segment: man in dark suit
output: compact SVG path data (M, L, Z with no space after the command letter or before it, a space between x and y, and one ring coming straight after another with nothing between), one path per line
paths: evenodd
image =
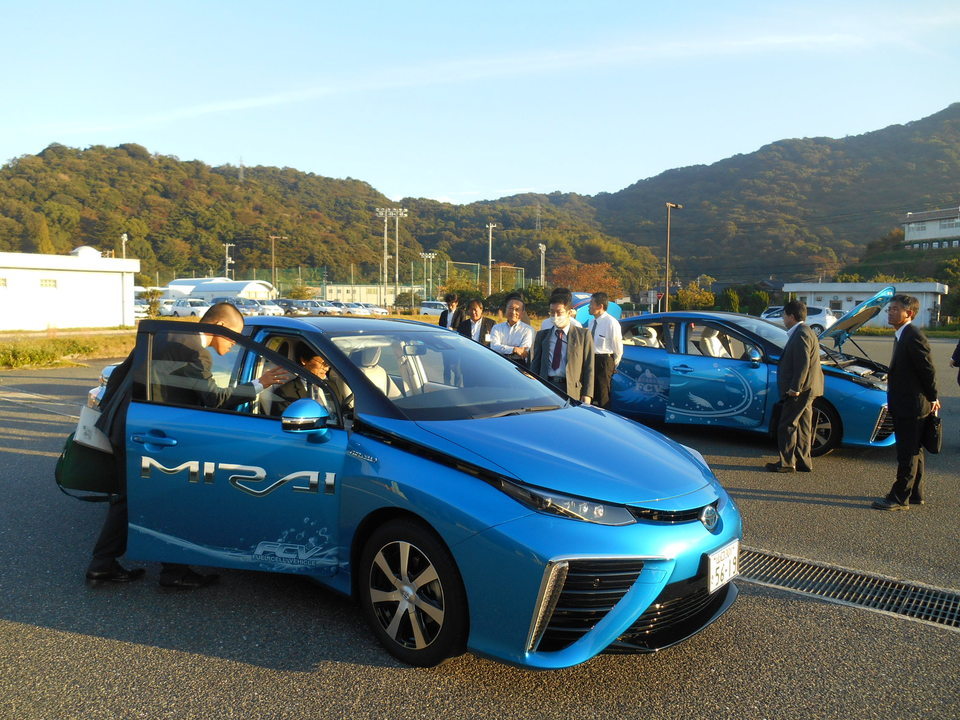
M766 465L767 470L773 472L812 471L811 449L813 440L812 407L815 398L823 395L824 385L819 343L816 333L805 324L807 313L805 304L798 300L791 300L784 305L783 320L788 332L788 339L781 356L778 369L778 388L782 407L777 428L779 460Z
M164 403L200 407L233 407L256 398L261 389L288 380L290 374L282 368L269 369L255 381L232 388L221 388L215 382L210 369L212 362L208 347L223 356L235 343L227 337L202 333L171 333L156 337L151 366L153 370L154 399ZM85 578L93 584L130 582L143 576L143 569L125 569L117 560L126 552L128 517L127 513L125 446L126 409L130 400L133 379L131 375L132 355L114 371L100 404L103 422L97 425L110 437L121 483L121 493L111 501L105 521L95 545ZM216 582L218 575L202 575L181 564L163 563L159 583L166 588L194 589ZM235 307L227 303L218 303L205 312L201 322L222 326L238 333L243 330L243 317Z
M456 331L464 318L463 308L459 308L459 296L454 293L447 293L443 299L448 308L442 312L439 318L439 326Z
M893 297L888 307L888 324L895 328L895 343L887 380L888 410L892 417L896 441L897 467L896 481L886 496L875 501L871 507L881 510L905 510L912 504L921 506L924 502L924 454L921 445L922 430L926 416L940 410L934 369L926 336L912 323L919 310L919 302L915 297L900 294Z
M483 317L483 305L480 300L474 299L469 302L467 308L467 317L459 325L457 329L460 334L477 342L489 348L490 342L490 333L495 323L492 318Z
M552 295L549 314L553 321L553 327L538 331L533 341L531 369L541 377L545 378L573 399L589 404L594 385L594 344L590 333L586 328L573 326L570 322L569 307L565 298Z
M957 345L953 352L951 362L951 367L960 368L960 340ZM959 385L960 383L960 370L958 370L958 374L957 379Z

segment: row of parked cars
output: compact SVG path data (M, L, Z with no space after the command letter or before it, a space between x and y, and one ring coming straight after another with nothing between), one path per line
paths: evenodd
M201 317L213 304L225 302L235 305L244 317L261 316L276 316L345 315L380 316L387 315L387 309L368 303L346 303L341 301L280 299L274 300L259 300L237 297L220 297L209 300L191 297L183 297L176 299L160 299L159 315L163 317ZM148 304L138 299L135 304L135 316L139 318L148 316Z

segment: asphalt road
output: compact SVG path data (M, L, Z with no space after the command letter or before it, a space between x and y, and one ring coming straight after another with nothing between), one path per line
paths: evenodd
M0 718L52 720L114 718L659 718L957 718L960 714L960 632L744 583L739 601L723 619L682 646L651 656L602 656L575 668L541 674L517 669L467 654L433 670L402 667L378 647L351 602L297 578L226 570L220 585L191 593L165 593L153 582L158 568L148 565L148 580L126 586L86 588L82 575L105 510L102 506L78 502L59 493L51 479L55 459L99 367L0 372L0 547ZM889 488L895 465L893 450L839 450L817 461L813 474L785 476L763 472L763 464L774 456L773 445L761 437L668 429L670 436L701 450L744 511L747 545L947 588L960 589L960 545L955 511L960 507L960 443L954 418L960 417L960 393L947 363L954 343L933 340L945 408L946 446L943 455L929 458L928 505L897 514L871 511L868 503ZM889 355L889 339L860 343L879 359Z

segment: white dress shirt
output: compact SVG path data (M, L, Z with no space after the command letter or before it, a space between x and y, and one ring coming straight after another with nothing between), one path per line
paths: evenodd
M623 354L622 332L618 321L604 311L598 316L591 318L587 325L592 335L596 354L609 354L614 356L615 365L619 364Z
M509 355L513 353L515 347L531 348L535 334L533 328L520 320L511 327L507 321L494 325L490 333L490 348L503 355Z

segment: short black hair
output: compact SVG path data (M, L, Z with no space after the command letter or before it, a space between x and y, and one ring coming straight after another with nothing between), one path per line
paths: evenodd
M920 305L919 300L913 296L905 294L897 294L892 297L890 302L896 302L905 308L905 310L912 312L913 318L919 313Z
M567 308L571 308L573 303L573 296L571 291L566 288L558 287L553 289L549 301L550 304L563 302Z
M608 307L609 303L609 297L607 293L603 292L596 292L591 295L591 299L599 305L606 311Z
M800 322L804 322L807 317L807 309L804 303L799 300L789 300L784 306L783 311L783 315L790 315L795 318Z
M296 360L302 365L309 361L315 357L320 356L322 357L320 353L313 349L311 346L304 342L300 342L296 345L295 352Z
M452 302L459 302L459 298L458 294L454 293L448 293L443 296L443 301L448 304Z
M467 306L468 310L477 305L483 312L484 310L483 302L480 299L474 298L468 302Z

